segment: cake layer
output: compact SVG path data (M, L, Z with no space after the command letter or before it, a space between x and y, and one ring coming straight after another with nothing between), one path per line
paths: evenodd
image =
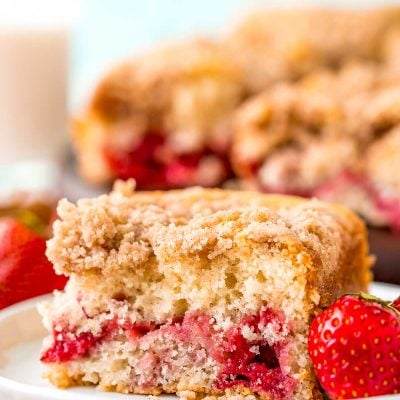
M76 206L63 200L58 209L60 220L54 224L54 238L48 242L48 255L58 272L70 275L70 280L65 291L57 294L53 303L42 306L45 324L50 333L45 343L42 359L48 366L50 380L60 386L82 383L99 385L103 389L137 393L154 393L184 391L221 396L228 393L250 394L266 399L306 399L321 398L307 353L307 334L310 321L320 308L330 303L342 293L367 289L370 278L370 265L364 224L344 207L293 197L266 195L256 193L194 188L181 191L133 193L131 184L119 182L112 193L95 199L80 200Z

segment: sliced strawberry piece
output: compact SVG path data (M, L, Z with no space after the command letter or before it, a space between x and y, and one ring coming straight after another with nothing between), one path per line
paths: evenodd
M333 304L318 315L312 322L309 333L309 352L317 376L321 384L332 400L368 397L400 392L400 313L394 308L373 296L365 295L347 295L340 298Z
M51 264L47 259L45 255L46 244L45 239L40 236L15 219L5 218L0 221L0 309L20 301L43 294L50 292L55 289L62 289L65 285L66 281L65 277L56 275Z
M64 362L73 360L86 355L99 340L90 332L83 332L76 336L69 332L62 332L54 334L55 341L52 347L45 352L41 357L41 361L47 363L58 362Z

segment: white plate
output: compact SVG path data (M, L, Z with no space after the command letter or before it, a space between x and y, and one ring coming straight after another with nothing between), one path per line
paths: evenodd
M14 305L0 312L0 400L91 400L94 396L99 399L116 400L125 400L128 396L119 394L99 392L92 388L76 388L65 390L60 390L53 387L47 382L41 378L44 369L39 361L39 354L41 346L41 340L46 333L42 326L40 318L36 310L36 304L49 296L43 296ZM392 300L400 294L400 286L373 283L371 292L376 295L386 300ZM145 400L148 396L130 395L129 399ZM395 399L400 400L400 395L379 397L382 399L389 400ZM160 396L165 399L171 399L175 396Z

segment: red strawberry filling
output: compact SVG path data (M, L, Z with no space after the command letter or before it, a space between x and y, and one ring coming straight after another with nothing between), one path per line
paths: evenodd
M91 332L84 332L77 335L64 331L59 333L55 332L54 342L53 346L44 353L41 357L41 361L48 363L63 362L74 360L78 358L86 356L93 347L97 343L101 340L101 336L96 338Z
M225 330L218 329L214 320L201 312L188 313L184 317L159 325L147 322L133 323L126 322L121 323L109 322L103 328L100 334L96 336L89 332L77 334L63 330L58 333L55 329L53 346L43 353L41 360L46 363L65 362L88 356L97 345L112 339L114 333L124 332L132 345L137 346L141 341L174 340L172 341L188 344L187 348L205 349L207 354L220 368L214 385L216 390L222 391L228 388L238 386L245 386L257 393L273 394L277 398L289 398L297 383L292 377L283 372L286 361L284 354L287 343L284 339L268 345L267 336L273 331L275 335L279 335L283 328L282 320L278 315L268 308L264 308L256 315L243 318L237 323ZM168 366L168 352L156 354L151 361L151 368L155 371L163 366ZM149 366L149 356L146 352L139 362ZM156 381L146 380L146 385L154 385ZM167 348L173 348L172 342Z
M144 322L141 323L129 324L125 327L127 336L131 341L135 341L146 335L148 333L158 328L158 325L153 324Z
M276 324L278 331L282 329L281 321L275 313L268 309L262 309L259 315L245 318L240 324L232 328L227 332L225 342L223 348L223 366L218 378L217 387L223 389L240 385L248 387L257 392L264 392L271 393L278 398L286 398L292 393L295 387L295 381L290 377L284 375L280 367L279 355L283 343L270 346L266 339L262 338L262 331L270 324ZM254 334L261 337L253 340L246 339L243 334L243 326L249 327Z
M166 143L165 136L155 132L145 134L140 142L125 149L107 148L103 151L108 164L116 177L123 179L134 178L141 189L163 189L184 187L193 185L214 186L218 185L228 178L231 173L230 165L224 152L207 147L200 151L184 154L178 154ZM207 159L212 160L213 166L209 171L205 171L202 176L199 176L199 169L202 162Z
M95 346L111 336L117 328L117 325L115 321L110 321L103 325L100 333L96 335L90 332L85 332L77 333L65 326L58 326L53 328L53 345L41 355L41 361L47 363L57 363L70 361L78 359L78 358L88 356L90 352Z

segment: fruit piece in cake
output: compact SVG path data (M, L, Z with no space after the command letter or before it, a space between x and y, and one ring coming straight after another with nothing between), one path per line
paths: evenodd
M55 289L63 289L67 278L56 275L51 264L47 259L45 255L45 239L27 227L16 219L8 218L2 218L0 221L0 309L15 303L32 297L50 292Z
M240 70L227 61L223 50L218 44L204 40L195 40L160 48L115 68L100 82L87 108L77 119L74 125L73 134L81 174L91 183L106 183L116 178L134 178L139 188L151 189L160 188L176 188L194 185L213 186L218 185L230 176L231 171L226 153L230 139L230 116L244 94Z
M54 226L54 236L48 243L47 254L58 272L66 273L70 278L65 290L56 294L53 302L42 305L41 310L49 336L45 339L42 356L50 382L62 387L80 384L93 384L104 390L148 394L190 392L194 395L252 394L262 399L321 399L320 393L307 352L307 337L310 320L325 306L347 291L365 290L370 280L370 265L364 224L346 208L298 198L246 192L211 189L193 189L164 192L133 192L128 183L118 183L115 190L109 195L72 204L63 200L58 207L59 219Z
M369 397L400 392L400 313L392 306L370 295L346 295L340 298L316 317L311 325L309 335L309 353L319 380L322 386L332 399L343 399Z

